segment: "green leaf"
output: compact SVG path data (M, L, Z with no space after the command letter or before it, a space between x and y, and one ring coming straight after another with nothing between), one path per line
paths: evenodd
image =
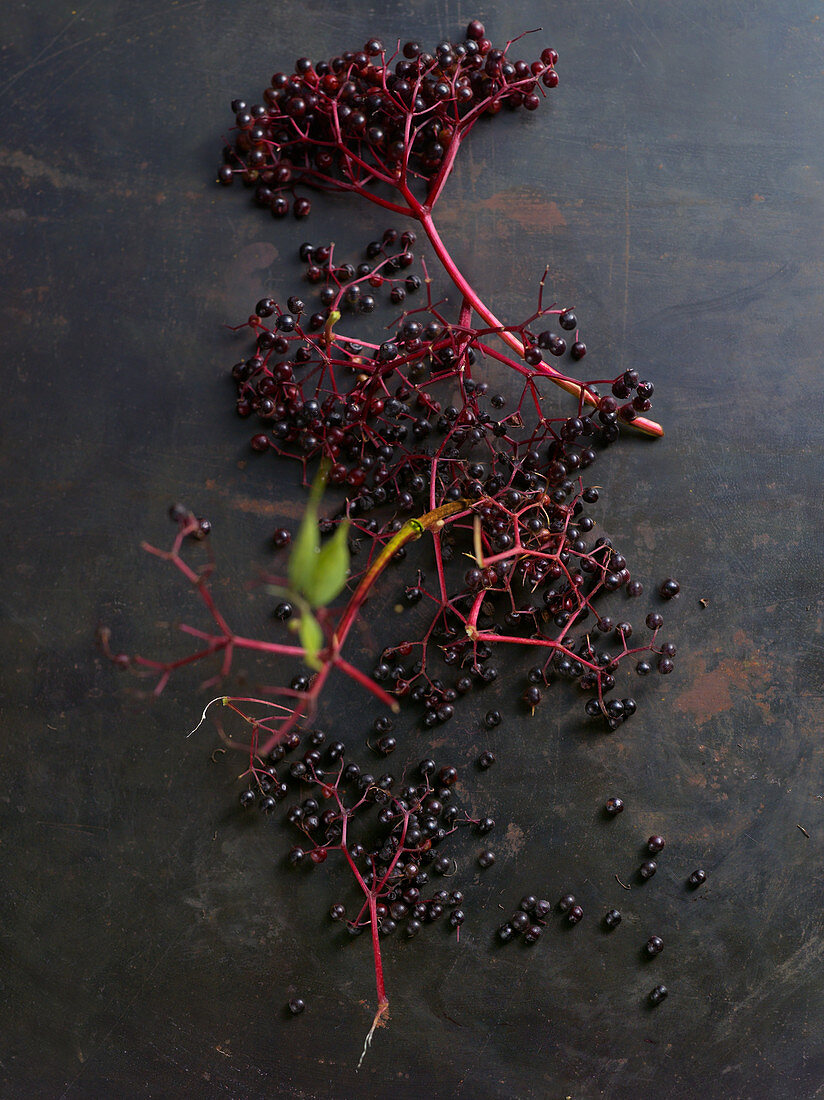
M318 526L318 507L326 481L327 467L322 466L312 484L303 519L294 542L288 565L288 577L294 589L308 597L308 589L314 576L320 544L320 538Z
M321 666L318 656L324 644L324 637L323 632L316 618L309 610L304 610L300 620L299 635L301 644L304 650L304 657L306 664L315 669L320 670Z
M348 521L344 521L338 527L331 538L326 542L316 556L314 573L310 583L303 593L314 607L324 607L334 599L344 588L349 573L350 557L348 542Z

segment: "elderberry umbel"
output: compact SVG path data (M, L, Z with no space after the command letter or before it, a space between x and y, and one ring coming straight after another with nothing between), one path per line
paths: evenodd
M437 769L433 761L425 761L417 782L403 784L390 774L376 778L351 761L345 765L340 752L322 754L311 749L299 762L302 767L287 766L286 756L300 747L301 737L293 737L288 749L273 752L267 762L255 755L251 756L247 788L240 796L241 807L248 808L273 789L284 793L272 799L273 809L289 792L297 799L285 810L285 822L299 837L286 852L286 863L294 869L317 867L336 854L350 869L359 898L351 907L339 901L330 906L330 920L344 925L351 936L370 930L376 956L380 955L379 939L401 931L410 939L429 926L442 921L457 934L467 918L463 892L435 888L431 876L448 873L452 878L459 868L458 860L444 855L444 849L474 824L476 831L489 832L495 825L491 819L474 820L450 801L452 784L439 788L437 798L431 780L457 779L457 770L449 764ZM377 966L378 1018L386 1011L387 1000L382 967ZM323 745L324 736L318 730L307 738L310 744ZM291 1013L303 1012L304 1004L299 998L289 1003Z
M279 219L291 210L298 219L309 214L309 203L295 188L358 192L385 206L403 209L409 190L422 190L429 202L449 168L458 145L479 118L497 115L502 109L535 111L547 89L557 86L556 51L546 47L534 61L511 58L508 48L494 49L480 24L473 21L464 40L440 42L431 53L412 40L393 53L373 38L361 49L347 50L321 62L299 57L291 71L276 71L257 104L239 100L232 102L236 130L217 175L220 183L228 186L237 177L254 190L255 202ZM396 188L399 196L393 203L372 190L378 183Z

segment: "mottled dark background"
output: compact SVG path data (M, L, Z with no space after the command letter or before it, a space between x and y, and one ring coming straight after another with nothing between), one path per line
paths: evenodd
M822 881L822 346L824 342L824 8L815 0L565 0L484 8L427 0L369 6L347 0L286 2L10 0L0 8L0 219L3 400L0 406L2 779L0 930L0 1093L5 1097L459 1097L464 1098L815 1097L824 1089ZM141 538L168 539L167 504L179 497L212 519L223 579L217 588L233 622L255 622L255 601L242 582L272 560L266 537L297 516L295 472L248 459L247 430L232 414L226 371L240 349L221 326L244 318L262 291L294 292L297 246L305 237L359 247L387 221L357 202L318 201L310 223L273 223L210 183L233 96L257 96L271 73L303 53L320 58L377 36L438 42L478 14L496 42L543 25L535 41L559 49L562 84L545 110L480 129L464 151L440 207L440 226L479 288L505 317L524 314L546 262L553 296L576 305L597 369L637 367L656 382L656 415L669 429L661 443L628 440L599 471L605 523L649 587L673 570L684 584L669 634L680 649L676 674L646 685L638 715L614 737L592 736L579 721L580 703L559 693L530 720L514 705L522 681L499 682L450 725L438 750L461 766L466 804L496 816L497 865L481 876L465 861L469 917L459 948L440 926L415 943L385 943L392 1016L357 1076L354 1071L374 1000L368 942L340 943L325 914L338 882L324 875L289 877L281 867L284 825L236 812L238 760L210 761L214 732L186 739L203 699L185 676L154 704L95 654L96 625L110 623L121 648L163 649L166 622L196 611L189 595L138 549ZM553 897L572 888L588 912L574 931L554 922L534 950L493 947L492 928L526 890ZM669 841L655 880L626 894L613 879L637 866L639 844L654 830ZM322 718L358 745L376 709L339 693ZM599 932L596 917L618 903L626 920L613 938ZM477 711L495 702L506 712L502 727L482 735ZM661 958L642 965L638 947L655 931L668 942ZM597 812L607 794L621 794L628 811L609 824ZM402 731L403 753L416 760L428 747L424 734ZM699 863L710 875L705 889L689 895L683 879ZM642 1002L658 979L672 991L655 1013ZM500 762L482 778L470 763L488 745ZM282 1006L296 993L309 1003L303 1017L285 1021Z

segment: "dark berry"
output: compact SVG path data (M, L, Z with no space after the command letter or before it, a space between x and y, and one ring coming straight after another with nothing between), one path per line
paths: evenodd
M529 707L533 709L541 702L542 696L541 690L537 686L533 685L525 690L522 695L523 702Z
M665 841L663 837L659 835L651 835L647 842L647 847L650 853L656 854L661 852L665 846Z
M297 997L291 999L288 1004L289 1012L293 1015L297 1015L301 1013L305 1010L305 1003L303 999Z
M706 872L702 869L697 869L691 873L687 880L688 886L694 889L705 883L707 877Z
M478 855L478 863L480 867L485 869L490 867L495 861L495 854L490 850L485 850Z
M438 774L438 779L442 787L450 787L457 781L458 777L457 769L450 765L448 765L441 768Z
M523 932L530 926L530 920L528 914L522 910L518 910L510 919L509 924L516 932Z
M654 935L647 940L644 950L646 954L651 957L660 954L664 947L664 943L661 937Z
M639 875L643 880L647 880L654 876L657 870L657 863L653 860L649 860L642 863L639 869Z
M656 1006L662 1002L667 997L668 993L667 987L662 984L653 988L649 993L648 998L651 1005Z
M485 771L495 763L495 756L491 751L486 750L480 754L477 761L478 767Z
M624 803L622 799L617 797L611 797L607 799L604 809L606 813L611 816L615 816L624 811Z
M664 599L672 599L680 593L680 585L678 581L673 578L667 578L659 585L659 594Z
M568 913L576 903L575 895L568 894L562 896L557 903L557 908L562 913Z
M605 914L604 921L605 924L608 929L614 929L621 923L622 917L621 913L616 909L611 909Z
M575 924L581 921L584 914L583 909L580 905L576 904L570 908L567 914L567 921L571 924Z

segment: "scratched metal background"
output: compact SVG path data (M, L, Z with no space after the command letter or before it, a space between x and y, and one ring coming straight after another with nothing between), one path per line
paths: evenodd
M364 6L351 0L224 4L214 0L11 0L0 7L0 316L2 323L0 598L2 720L0 852L0 1093L5 1097L368 1097L705 1098L815 1097L824 1089L822 670L822 489L824 301L824 10L818 0L565 0L473 9L439 0ZM595 364L640 367L657 382L656 413L669 430L659 444L629 440L603 469L609 528L649 585L674 570L684 585L670 635L681 651L675 676L648 685L638 716L612 739L586 733L570 700L559 695L530 721L513 704L521 683L499 683L448 728L442 751L463 767L466 802L497 817L497 865L481 877L465 862L469 918L459 948L439 927L414 944L385 943L392 1016L358 1075L354 1073L374 994L367 941L341 946L324 915L335 890L324 874L295 882L279 866L284 826L237 816L236 761L209 762L213 734L185 739L202 699L185 676L153 705L94 654L96 624L110 623L122 648L162 646L165 622L195 608L138 544L167 538L166 506L180 497L212 519L223 570L220 596L233 619L254 621L254 600L242 583L266 562L270 529L297 516L294 474L247 460L247 429L231 415L225 372L238 350L221 325L243 318L263 290L291 293L303 237L359 245L375 233L375 211L348 202L320 202L307 225L271 223L210 183L230 98L257 93L272 71L304 53L323 57L376 35L438 41L478 14L496 41L536 26L559 51L562 82L548 109L474 135L443 198L439 220L460 261L505 316L522 314L546 262L555 297L576 303ZM570 888L582 898L588 917L570 932L553 923L533 951L491 946L492 928L526 890L553 897ZM627 894L614 881L637 865L639 844L655 829L669 841L657 878ZM323 721L362 738L363 699L339 693ZM475 711L495 700L506 713L503 726L482 736ZM617 903L626 919L613 938L600 934L595 917ZM666 938L665 954L644 966L638 949L652 931ZM609 793L624 797L628 812L607 825L597 811ZM662 979L672 995L655 1013L643 1009L644 993ZM488 744L500 762L481 779L468 764ZM705 890L687 895L682 881L698 863L710 873ZM283 1004L298 992L310 1006L300 1019L284 1020ZM404 731L402 754L424 755L426 737Z

